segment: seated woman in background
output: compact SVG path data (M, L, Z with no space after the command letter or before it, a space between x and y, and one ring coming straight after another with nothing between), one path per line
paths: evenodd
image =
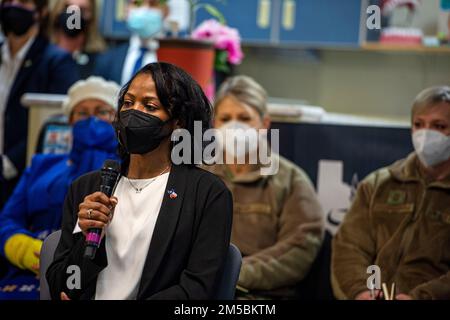
M96 2L95 0L65 0L56 2L50 14L50 23L53 42L59 47L70 53L79 67L81 79L84 79L92 75L97 55L106 49L106 45L98 30L98 16ZM80 20L80 28L71 28L75 21L74 17L74 11L67 12L68 6L77 6L80 10L81 15Z
M323 213L310 180L299 167L278 155L271 155L279 158L279 171L272 175L261 175L260 166L248 163L238 164L218 164L204 167L222 178L232 192L234 201L234 211L231 243L236 244L243 254L243 262L238 284L241 289L237 293L246 298L295 298L295 287L308 273L321 245L323 232ZM238 76L229 79L221 86L216 97L214 115L214 127L223 132L238 129L269 129L270 119L267 113L267 95L264 89L250 77ZM226 142L224 148L224 160L228 155L236 161L236 155ZM260 137L266 141L266 137Z
M97 77L91 77L77 82L70 88L64 108L73 126L73 140L70 154L61 155L45 154L38 154L33 157L31 166L26 169L13 193L0 214L0 254L9 261L9 269L5 278L0 280L0 299L37 299L39 282L35 275L39 273L39 253L42 245L43 239L53 231L60 229L61 225L63 202L69 185L76 178L86 173L100 168L106 159L115 159L117 146L114 130L111 123L114 119L116 105L115 100L119 90L118 85L112 82L107 82ZM22 285L32 285L34 289L29 292L20 290ZM11 291L1 289L9 286ZM14 285L16 289L11 290Z
M448 248L450 239L450 87L443 86L426 89L415 98L412 110L412 139L415 151L406 158L398 161L388 167L380 169L371 174L359 185L355 199L340 228L333 242L332 265L332 283L335 296L340 299L374 300L380 294L379 290L369 290L367 282L370 275L366 272L369 266L376 265L380 268L381 281L387 284L389 291L394 283L396 288L396 299L450 299L450 252Z

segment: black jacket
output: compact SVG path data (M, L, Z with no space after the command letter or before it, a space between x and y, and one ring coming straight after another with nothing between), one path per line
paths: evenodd
M3 152L11 161L18 171L20 176L25 167L26 161L26 153L28 129L28 109L21 104L21 99L24 93L41 93L66 94L71 85L75 82L79 80L79 76L76 64L68 53L49 43L48 40L38 36L31 45L12 85L4 114L4 148ZM18 178L6 181L2 175L2 162L0 158L0 211L6 202L13 190ZM0 43L0 64L2 63L1 50L3 43Z
M22 106L21 102L21 98L24 93L43 93L66 94L71 85L80 79L77 67L71 56L61 49L51 44L45 39L41 37L37 37L31 46L15 79L10 92L5 112L5 130L4 152L20 172L25 168L26 150L28 127L28 109Z
M169 176L166 190L149 249L146 259L138 292L137 299L211 299L214 295L228 250L232 223L232 197L230 192L218 177L194 166L174 165ZM92 299L95 295L97 276L107 265L105 241L103 240L94 260L84 259L85 239L81 232L72 234L77 220L78 206L86 196L98 190L101 182L99 171L81 177L73 183L67 195L64 207L61 239L56 250L55 257L46 274L53 300L60 300L60 292L65 292L72 299ZM67 279L72 274L66 270L71 265L78 265L81 270L81 289L69 290L66 285ZM177 198L169 198L169 190L176 191Z
M100 76L107 80L113 81L121 85L122 79L122 74L129 48L129 43L125 43L113 48L98 56L95 62L94 75Z

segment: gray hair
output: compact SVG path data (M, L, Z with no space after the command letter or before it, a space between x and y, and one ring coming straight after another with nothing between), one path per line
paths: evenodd
M247 76L240 75L228 78L220 87L217 93L214 105L215 109L219 105L224 98L228 96L232 96L241 102L255 109L259 114L262 118L267 112L267 93L263 87L252 78Z
M426 89L419 93L415 99L413 104L412 111L412 117L419 112L427 108L432 107L442 102L446 102L450 105L450 86L435 86Z

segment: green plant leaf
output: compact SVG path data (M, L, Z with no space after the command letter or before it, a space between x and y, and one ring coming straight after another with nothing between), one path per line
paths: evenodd
M199 8L203 7L210 15L217 19L220 23L224 25L226 24L226 20L223 14L214 6L210 4L202 4L198 5L198 9Z
M211 15L218 20L221 24L225 25L226 24L226 20L223 14L214 6L210 4L208 4L202 3L202 0L188 0L190 11L190 33L192 33L196 24L196 13L199 9L203 8ZM223 5L227 5L227 0L214 0L218 3Z
M228 52L225 50L216 50L215 61L215 65L214 63L215 70L223 72L228 73L230 72L230 68L228 64Z

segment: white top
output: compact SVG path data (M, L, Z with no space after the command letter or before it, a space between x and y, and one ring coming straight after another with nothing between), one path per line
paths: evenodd
M132 35L130 39L130 43L126 58L124 64L122 72L121 84L123 85L129 81L133 75L133 70L136 62L140 55L140 48L145 47L149 49L144 56L143 62L141 67L146 65L150 63L157 62L157 56L156 51L159 47L158 41L151 39L146 40L148 41L142 41L140 37L136 35Z
M17 75L28 52L36 37L31 37L19 51L18 51L14 57L11 57L8 41L5 41L1 48L1 54L2 60L0 63L0 133L0 155L4 153L4 132L5 128L4 121L4 117L10 93L11 90ZM16 168L12 164L6 157L3 157L3 176L7 179L14 178L17 174Z
M97 280L95 300L130 300L136 298L142 274L150 243L161 206L166 189L169 173L166 173L155 178L138 180L131 179L131 183L136 187L141 188L146 186L139 194L133 189L126 177L121 177L114 194L118 199L113 218L110 224L105 229L106 249L108 262L108 266L100 272Z

